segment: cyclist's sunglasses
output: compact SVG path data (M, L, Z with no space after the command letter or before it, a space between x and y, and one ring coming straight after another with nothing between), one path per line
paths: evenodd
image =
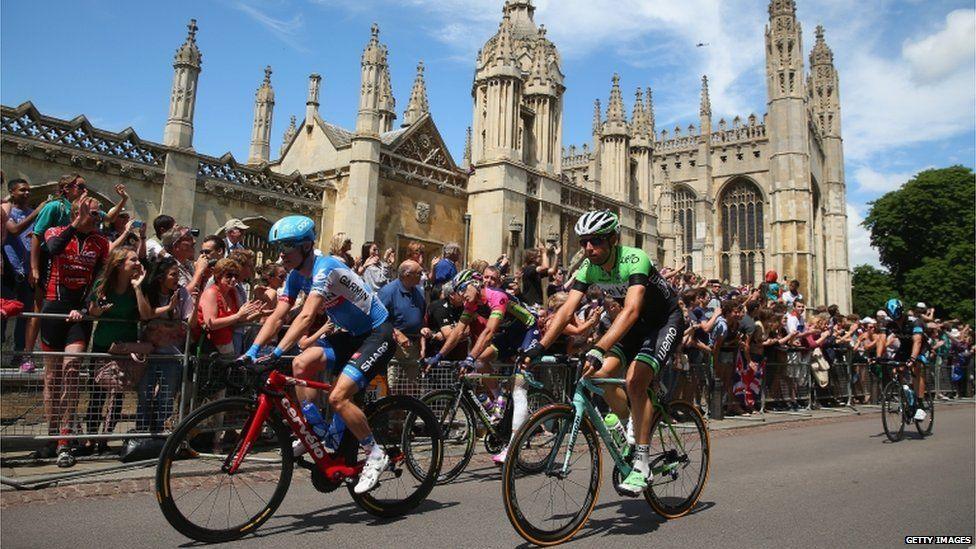
M579 243L581 248L585 248L587 244L591 244L594 246L600 246L607 242L607 237L603 236L590 236L588 237L583 237L579 239Z
M301 248L303 244L302 242L281 242L277 244L277 249L279 253L286 254L292 253L294 251Z

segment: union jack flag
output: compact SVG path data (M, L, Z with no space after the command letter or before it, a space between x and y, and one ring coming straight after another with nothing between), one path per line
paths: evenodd
M754 408L760 395L762 379L765 368L765 359L764 359L752 366L741 351L737 353L736 362L736 378L733 387L733 394L740 399L745 407L750 409Z

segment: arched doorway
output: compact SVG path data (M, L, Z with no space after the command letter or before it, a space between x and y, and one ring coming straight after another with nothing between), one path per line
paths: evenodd
M686 267L686 272L693 272L694 268L692 256L695 234L695 210L696 198L694 193L690 188L683 186L676 186L673 195L673 202L674 222L681 228L682 236L682 241L679 246L682 260Z
M752 283L758 282L757 275L762 277L764 244L764 207L762 193L756 184L749 179L739 178L729 183L721 193L718 206L722 239L720 267L720 278L733 284ZM735 274L739 275L737 280L733 280Z

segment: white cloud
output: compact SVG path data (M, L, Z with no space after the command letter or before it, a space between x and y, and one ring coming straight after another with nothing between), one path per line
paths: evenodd
M880 194L895 190L912 178L918 171L891 172L883 173L867 166L861 166L856 168L853 174L853 179L857 184L857 189L862 192L874 194Z
M273 17L247 2L235 2L234 7L247 15L270 32L277 38L297 51L304 53L310 52L308 48L296 38L304 27L304 17L300 14L296 14L290 19L281 19Z
M867 264L877 267L881 267L878 251L870 246L870 232L860 224L865 220L863 216L855 205L848 202L846 208L848 228L849 264L851 268L858 265Z
M941 79L966 66L971 67L976 57L976 50L973 46L976 33L976 10L960 9L949 13L946 17L945 27L934 34L917 41L906 41L903 48L904 57L910 64L913 75L917 81L922 82Z

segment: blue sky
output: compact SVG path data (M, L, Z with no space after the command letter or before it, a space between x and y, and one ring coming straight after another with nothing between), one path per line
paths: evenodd
M381 40L388 45L398 113L402 118L418 59L424 59L432 114L456 158L460 159L465 129L471 122L470 90L475 51L494 33L501 15L501 0L223 0L153 2L73 0L65 1L3 2L0 25L0 99L7 106L30 100L44 113L68 119L82 113L96 126L115 131L131 126L145 139L160 141L168 107L173 54L184 38L189 17L197 18L203 61L196 112L194 145L198 151L216 156L229 151L242 162L247 157L254 93L270 63L276 99L272 149L276 152L290 115L303 115L308 73L322 74L321 113L326 120L353 128L359 84L359 58L373 20L381 26ZM959 163L973 167L976 152L976 16L972 0L797 0L807 53L812 46L814 26L823 24L840 73L852 263L877 262L864 231L857 226L869 201L894 188L921 169ZM658 129L696 123L700 74L709 75L714 119L765 113L763 27L767 20L767 0L536 0L536 22L545 24L562 55L566 80L564 145L589 140L593 98L607 99L612 72L619 72L629 109L636 86L653 86Z

